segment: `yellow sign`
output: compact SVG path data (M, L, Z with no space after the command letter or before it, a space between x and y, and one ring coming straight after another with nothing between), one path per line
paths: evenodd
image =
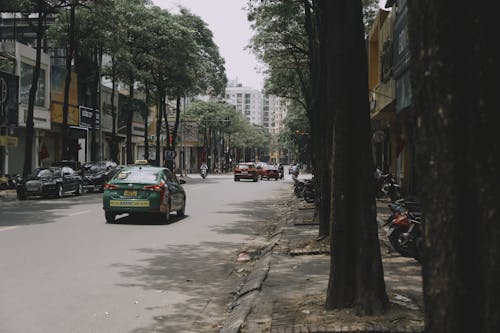
M11 147L17 147L18 145L18 139L17 137L7 136L0 136L0 146Z
M51 118L53 123L63 123L63 110L65 77L66 73L64 69L54 66L52 67L51 84L51 104L50 108L52 113ZM76 73L72 72L69 91L68 110L68 125L79 126L78 91L77 77Z
M150 205L149 201L147 200L110 200L110 206L113 207L149 207Z

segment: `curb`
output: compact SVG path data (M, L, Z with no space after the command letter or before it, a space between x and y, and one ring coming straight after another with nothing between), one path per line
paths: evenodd
M279 230L272 236L268 245L263 249L259 258L254 268L247 277L244 284L237 293L234 301L231 306L232 311L229 317L225 322L223 328L218 332L223 333L239 333L242 325L244 324L245 320L252 309L255 303L257 296L261 289L263 283L267 276L270 269L273 250L279 241L283 232L283 228L286 223L286 219L283 219L280 224Z
M0 191L0 202L3 201L13 201L17 200L17 194L16 190L4 190Z

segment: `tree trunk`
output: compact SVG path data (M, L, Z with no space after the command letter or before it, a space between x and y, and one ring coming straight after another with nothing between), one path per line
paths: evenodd
M144 121L144 150L145 150L144 154L144 158L149 161L149 148L148 127L149 110L150 98L150 93L149 84L146 84L145 88L146 92L146 101L147 113L145 114Z
M113 56L111 59L112 65L112 80L111 101L112 123L112 131L111 154L111 159L117 163L118 163L118 141L116 133L116 127L117 115L115 103L116 80L115 60Z
M162 112L163 112L161 100L160 93L161 90L159 86L157 86L157 109L156 130L156 144L155 148L156 158L156 165L160 167L161 161L161 132Z
M500 168L500 152L498 135L499 109L498 89L499 55L494 42L497 38L496 13L490 4L477 7L459 6L450 0L440 1L422 0L408 3L410 45L412 64L412 99L416 118L417 150L417 164L419 172L420 197L425 218L424 227L425 235L423 273L426 333L495 332L500 332L500 184L497 179Z
M176 101L176 114L174 126L172 133L172 142L171 147L172 145L172 150L175 150L177 141L178 131L180 120L180 116L181 110L180 106L181 102L181 97L179 96L177 96Z
M62 136L62 159L66 160L70 158L70 136L68 123L69 101L70 86L71 82L72 63L74 51L75 37L75 8L76 6L73 1L70 6L70 18L68 36L68 45L66 57L66 71L64 91L63 109Z
M97 161L97 152L98 148L96 142L96 113L99 112L99 103L98 99L99 89L99 81L100 75L99 71L98 54L98 47L92 49L92 55L94 67L94 71L92 95L92 105L93 109L92 114L91 142L91 152L90 157L91 161Z
M330 233L330 208L331 194L330 181L332 173L330 167L331 145L332 137L324 133L332 133L333 123L333 119L332 110L328 110L325 103L326 95L324 77L322 70L323 64L325 60L320 47L320 39L324 37L323 26L318 23L321 21L320 13L317 9L317 3L313 2L314 9L311 5L309 0L303 0L305 15L305 28L308 38L309 62L309 66L311 86L311 90L306 93L306 107L307 115L310 121L311 129L311 140L314 165L315 188L318 195L315 204L316 206L315 217L319 219L319 228L318 232L320 237L328 236Z
M331 267L326 306L330 309L352 307L361 315L381 314L388 307L388 299L386 293L379 244L372 170L371 133L368 94L367 65L362 16L361 0L337 0L320 2L320 12L330 19L324 22L326 31L324 47L326 52L325 65L328 107L335 111L335 121L333 143L332 216Z
M44 31L43 22L45 18L45 14L43 11L43 4L41 0L38 3L38 18L36 36L37 41L35 65L33 73L31 86L29 92L27 113L26 122L26 142L24 155L23 176L25 177L31 173L32 169L32 156L34 136L34 108L40 73L42 45L41 44Z
M127 142L126 144L127 164L133 164L132 138L132 130L133 118L134 108L133 104L134 98L134 80L132 77L129 82L129 97L127 101L127 113L126 132Z
M166 143L166 150L168 151L172 150L170 139L171 135L169 125L167 114L166 99L166 94L167 93L163 92L162 102L163 106L163 113L166 130L166 138L167 136ZM170 169L173 172L174 161L171 159L166 159L165 163L166 167Z

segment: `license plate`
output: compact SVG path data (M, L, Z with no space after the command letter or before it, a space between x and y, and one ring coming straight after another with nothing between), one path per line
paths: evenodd
M147 200L110 200L110 206L113 207L149 207L150 205L149 201Z
M38 191L38 186L28 186L27 189L27 191L34 192L34 191Z
M248 174L248 171L241 171L242 174Z
M133 197L137 196L137 191L135 190L125 190L124 192L124 196L129 197Z

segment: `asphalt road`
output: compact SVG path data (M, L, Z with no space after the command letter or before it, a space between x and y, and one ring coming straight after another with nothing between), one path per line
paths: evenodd
M125 216L118 219L118 224L105 224L100 194L87 194L79 197L69 196L62 199L31 199L26 201L0 202L0 333L44 333L95 332L99 333L202 332L217 331L217 325L221 323L233 292L237 289L243 278L235 269L234 263L241 249L263 232L267 221L273 214L273 204L283 190L290 191L290 181L234 182L231 176L209 176L204 180L195 175L184 187L187 193L186 217L180 218L173 216L172 223L164 226L146 217L132 218Z

